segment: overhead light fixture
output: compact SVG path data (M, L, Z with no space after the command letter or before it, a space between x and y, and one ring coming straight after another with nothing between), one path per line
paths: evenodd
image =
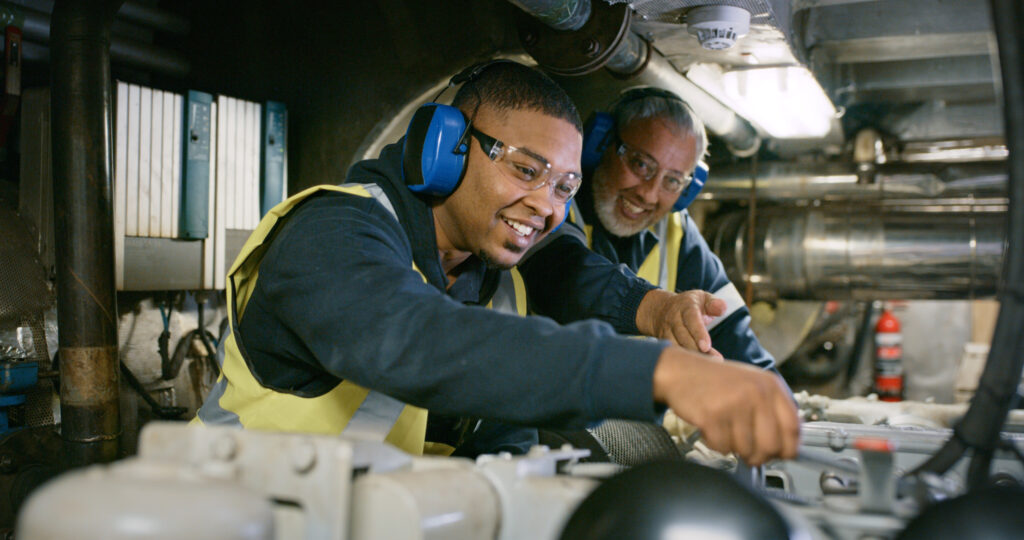
M753 68L745 68L722 73L712 66L700 64L690 68L686 77L711 94L772 137L782 139L798 139L823 137L831 131L836 114L835 108L821 87L808 70L801 66Z

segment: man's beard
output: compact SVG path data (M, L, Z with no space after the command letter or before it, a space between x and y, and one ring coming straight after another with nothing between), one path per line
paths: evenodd
M599 168L593 174L593 198L595 211L603 227L614 236L626 238L638 234L656 222L658 217L653 212L649 218L640 223L625 220L617 211L618 193L611 186L610 178Z
M509 264L499 262L485 250L481 249L477 254L477 256L489 269L504 270L508 270L514 267L519 261L515 263ZM520 253L523 251L520 247L510 243L505 243L504 248L514 253Z

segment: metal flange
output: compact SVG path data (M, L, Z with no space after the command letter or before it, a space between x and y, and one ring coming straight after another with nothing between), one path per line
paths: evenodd
M520 11L517 23L519 37L524 48L538 63L541 68L556 75L572 76L583 75L597 70L605 65L625 39L630 29L631 12L627 4L609 5L602 1L593 3L590 17L578 31L561 31L552 29L539 20Z

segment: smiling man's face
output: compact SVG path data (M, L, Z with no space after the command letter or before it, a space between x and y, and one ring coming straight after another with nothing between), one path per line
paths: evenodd
M484 153L477 139L471 136L465 176L456 191L433 210L439 249L476 255L492 267L507 268L514 266L528 249L562 222L566 206L553 200L548 184L536 190L526 190L522 183L510 177ZM473 122L474 128L509 145L547 159L551 174L579 171L582 136L570 122L533 110L496 111L488 106L481 106Z
M659 164L659 173L649 181L645 181L630 170L616 152L619 141L612 141L589 181L593 181L593 192L596 212L603 226L615 236L628 237L638 233L657 222L669 212L680 194L664 192L659 186L665 171L681 171L688 174L693 170L697 160L697 139L690 132L680 133L667 120L660 118L642 118L622 127L618 132L618 140L652 158Z

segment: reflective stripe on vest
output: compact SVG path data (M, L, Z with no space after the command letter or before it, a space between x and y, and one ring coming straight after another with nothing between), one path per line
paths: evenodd
M511 270L502 272L498 286L487 307L500 311L523 316L527 315L527 306L525 285L522 277L517 268L512 268Z
M304 397L272 390L260 384L248 367L237 334L237 321L244 313L245 307L255 288L259 265L277 226L284 223L288 215L300 202L317 193L332 191L376 199L397 218L392 205L378 186L349 184L340 186L316 186L293 196L274 207L261 221L246 243L229 271L227 296L230 334L225 338L225 356L221 376L196 416L198 423L225 424L255 429L331 434L341 434L386 441L412 454L422 454L426 429L427 411L401 402L382 393L369 390L348 381L343 381L325 394L314 397Z

